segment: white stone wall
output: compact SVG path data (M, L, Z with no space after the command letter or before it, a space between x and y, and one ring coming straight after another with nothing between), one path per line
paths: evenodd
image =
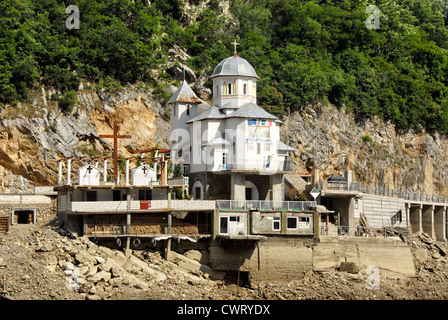
M91 212L93 213L98 212L123 211L127 210L127 201L80 201L78 202L71 202L68 207L68 210L72 212ZM215 207L215 201L177 200L171 200L171 209L176 210L213 210ZM168 200L151 200L149 209L168 209ZM130 201L130 210L140 210L140 201Z
M392 226L399 227L406 227L407 225L405 204L404 199L366 194L362 195L362 201L359 202L361 208L366 217L371 228L379 228L384 227L391 226L391 219L400 209L402 212L402 222L400 223L398 222ZM358 217L354 216L359 219L359 214Z

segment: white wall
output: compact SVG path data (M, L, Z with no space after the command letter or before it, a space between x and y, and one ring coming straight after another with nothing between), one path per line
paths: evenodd
M225 104L230 103L237 108L238 108L247 103L251 102L256 103L256 83L257 79L249 77L235 77L224 76L220 77L216 77L213 81L213 104L219 107ZM230 95L228 92L228 83L232 84L232 92ZM226 83L226 90L224 95L223 90L224 82ZM244 95L244 84L246 84L246 95ZM235 81L236 92L233 91L234 86L233 85Z
M402 223L397 223L393 226L400 227L407 227L406 211L404 201L404 199L366 194L363 194L361 203L362 205L362 211L365 215L371 228L381 228L385 226L391 226L391 218L397 211L402 210Z
M146 165L144 166L142 165L138 167L131 170L131 183L132 185L141 186L147 186L149 185L151 181L157 181L157 179L156 170ZM144 172L143 168L145 168L146 172Z
M100 173L99 169L92 165L86 165L78 169L78 184L81 185L99 185L100 183Z

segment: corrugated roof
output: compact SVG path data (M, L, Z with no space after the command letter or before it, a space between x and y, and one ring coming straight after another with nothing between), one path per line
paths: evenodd
M267 119L275 120L279 120L277 117L269 113L261 107L256 104L252 102L245 104L239 108L228 115L227 114L226 118L236 118L234 117L241 118L239 117L246 118Z
M231 145L231 143L221 137L216 137L218 138L215 138L211 141L203 145L203 146L218 145Z
M219 76L245 76L259 78L255 70L252 66L246 59L242 58L235 54L232 56L223 60L217 65L212 74L211 77L212 78Z
M294 151L295 149L291 147L290 147L284 143L280 141L279 140L277 150L278 150Z
M193 103L201 103L200 99L197 96L184 79L182 84L169 100L168 103L178 102Z
M222 119L225 117L225 113L220 112L220 111L217 106L213 106L211 107L200 114L194 118L186 122L186 123L190 123L203 120L206 119Z

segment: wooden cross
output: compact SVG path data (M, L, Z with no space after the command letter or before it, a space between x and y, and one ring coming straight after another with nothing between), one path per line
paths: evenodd
M91 173L92 169L93 168L89 165L87 169L89 174Z
M113 135L101 135L98 137L103 138L113 138L114 140L114 176L115 184L117 184L118 178L118 139L121 138L133 138L129 135L118 135L118 126L116 121L114 121L114 131Z
M146 174L147 168L144 164L144 166L142 168L143 173Z
M236 46L240 44L236 42L236 38L233 43L232 41L232 43L234 46L234 55L238 54L237 53Z

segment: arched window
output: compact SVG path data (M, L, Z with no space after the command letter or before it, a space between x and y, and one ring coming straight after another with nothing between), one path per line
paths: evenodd
M228 94L232 94L231 88L232 90L232 86L229 82L228 87Z
M223 93L225 96L226 92L226 84L224 81L223 89Z
M236 81L234 81L233 86L233 93L236 94L237 93L236 90Z
M190 114L190 106L188 103L186 111L186 115L189 116Z
M243 87L243 94L246 95L247 93L247 84L244 84Z

